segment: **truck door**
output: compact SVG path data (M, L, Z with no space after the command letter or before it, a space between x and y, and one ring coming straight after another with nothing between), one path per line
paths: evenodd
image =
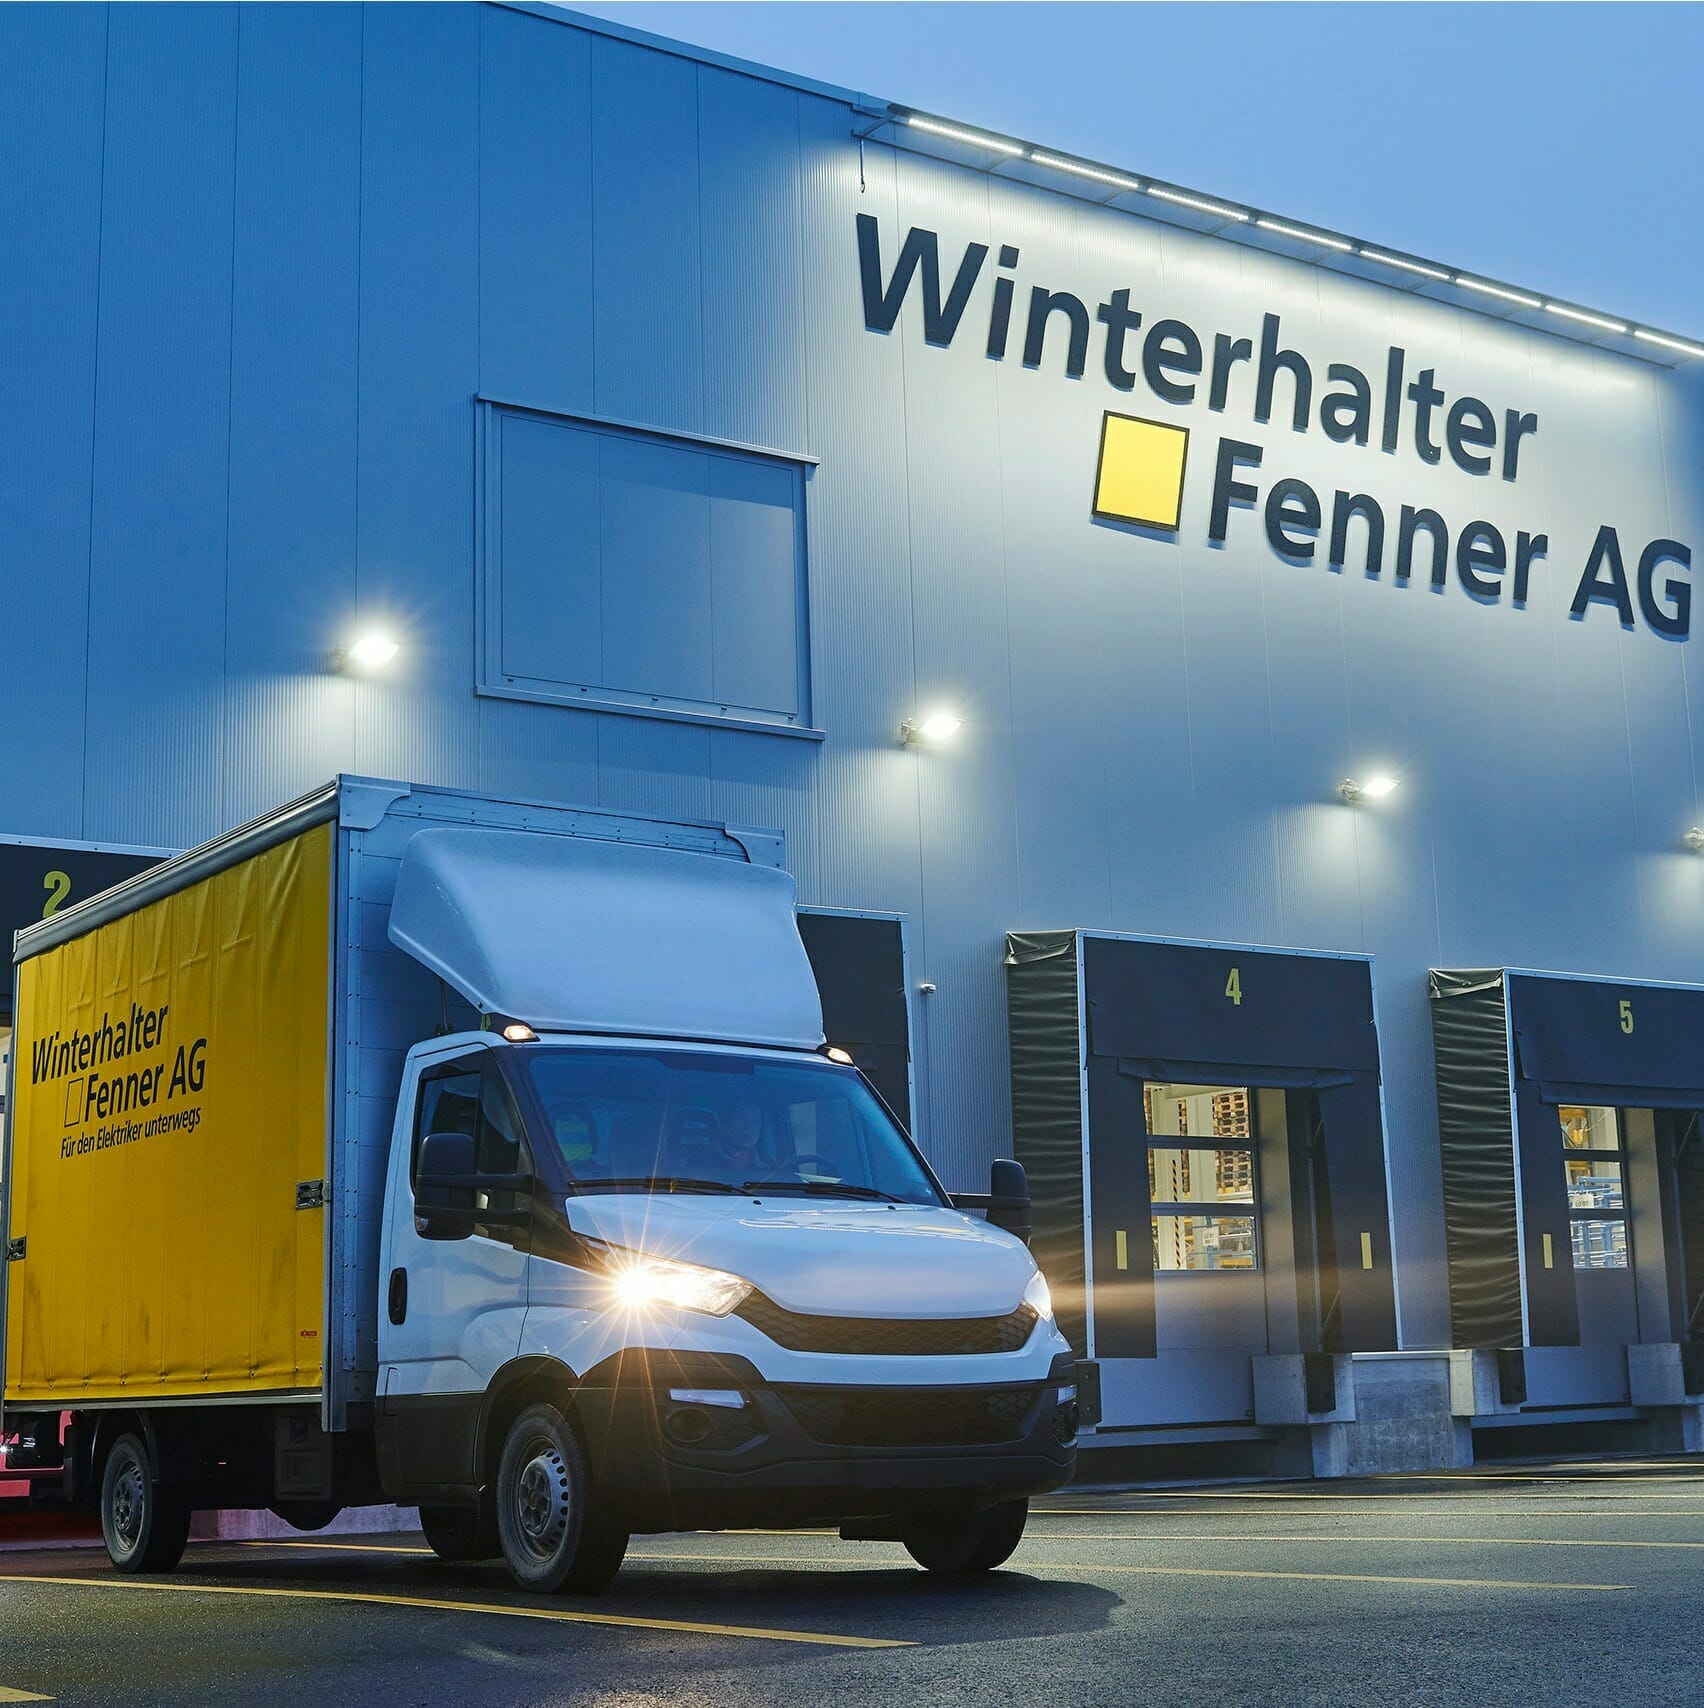
M515 1103L492 1050L481 1047L423 1067L415 1083L411 1120L398 1120L387 1198L387 1226L382 1263L379 1346L381 1369L379 1444L388 1484L398 1487L465 1486L476 1481L472 1457L481 1400L492 1374L517 1354L525 1312L528 1233L524 1225L476 1223L474 1234L463 1240L426 1240L416 1230L413 1206L414 1167L424 1137L435 1132L468 1133L475 1138L476 1168L481 1173L530 1173L531 1165Z

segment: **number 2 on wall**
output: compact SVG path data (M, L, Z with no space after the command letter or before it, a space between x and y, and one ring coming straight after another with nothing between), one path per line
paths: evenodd
M1243 996L1239 968L1234 966L1230 969L1224 992L1225 996L1235 1005L1240 1006Z
M1631 1002L1627 999L1621 999L1619 1003L1619 1022L1621 1031L1628 1036L1634 1032L1634 1016Z
M63 871L53 870L44 875L43 888L49 893L40 916L44 919L53 915L70 894L71 882L69 875Z

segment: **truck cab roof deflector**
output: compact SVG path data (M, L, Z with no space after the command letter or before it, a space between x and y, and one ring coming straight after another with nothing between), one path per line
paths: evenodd
M388 930L392 942L440 976L475 1008L526 1022L541 1031L591 1032L816 1049L824 1039L818 988L795 923L796 888L790 874L729 857L606 841L483 829L429 828L412 837L403 853Z

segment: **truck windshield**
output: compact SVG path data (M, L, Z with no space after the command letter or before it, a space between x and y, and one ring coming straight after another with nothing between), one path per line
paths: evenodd
M873 1199L938 1206L942 1198L908 1142L854 1069L834 1065L679 1050L546 1049L518 1051L574 1184L579 1190L702 1191Z

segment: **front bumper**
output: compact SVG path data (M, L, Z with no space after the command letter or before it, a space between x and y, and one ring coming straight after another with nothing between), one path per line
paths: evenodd
M1076 1400L1060 1396L1073 1382L1073 1358L1067 1353L1057 1358L1044 1381L944 1387L775 1384L765 1380L748 1360L725 1355L638 1349L625 1352L588 1372L574 1401L597 1482L636 1530L712 1528L752 1524L802 1525L894 1514L932 1505L983 1504L1047 1492L1070 1480L1075 1463ZM738 1407L698 1403L673 1396L701 1390L742 1397Z

